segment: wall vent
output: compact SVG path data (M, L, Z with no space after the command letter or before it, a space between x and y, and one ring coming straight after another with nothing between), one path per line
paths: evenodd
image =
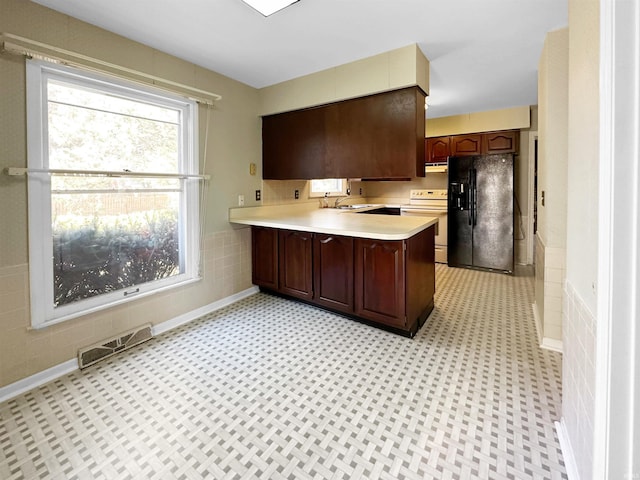
M120 334L112 338L78 350L78 361L80 370L86 368L106 358L131 348L152 338L153 336L151 330L152 326L151 323L138 327L128 332Z

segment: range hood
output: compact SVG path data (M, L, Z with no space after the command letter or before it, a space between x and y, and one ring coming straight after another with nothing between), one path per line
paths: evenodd
M425 172L426 174L431 173L446 173L448 168L448 167L446 163L428 163L426 164L425 165Z

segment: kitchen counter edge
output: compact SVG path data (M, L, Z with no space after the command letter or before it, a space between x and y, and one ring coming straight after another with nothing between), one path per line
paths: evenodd
M311 209L304 206L280 205L278 206L242 207L229 209L229 222L237 224L275 228L344 236L365 238L377 240L405 240L430 227L438 224L438 217L397 216L389 215L366 215L360 214L355 211L342 211L334 209Z

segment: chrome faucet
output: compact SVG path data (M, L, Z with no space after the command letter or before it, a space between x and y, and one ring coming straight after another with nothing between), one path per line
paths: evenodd
M345 200L346 199L350 197L348 196L341 196L336 198L334 204L334 208L337 208L341 201Z

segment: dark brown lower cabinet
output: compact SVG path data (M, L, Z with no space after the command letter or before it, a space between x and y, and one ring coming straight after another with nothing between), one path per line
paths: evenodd
M353 237L348 237L323 234L315 234L314 245L314 277L315 289L314 302L322 306L350 314L354 312L354 286Z
M435 226L421 232L406 240L405 265L406 299L406 313L408 320L408 327L412 329L411 322L418 321L418 327L423 324L427 316L434 307L433 299L435 292Z
M435 264L434 225L406 240L388 241L259 227L252 227L253 283L264 289L295 298L372 323L387 327L411 336L416 332L433 309L433 296L435 292Z
M263 287L273 289L278 289L278 229L254 226L252 228L252 280L253 284Z
M279 292L299 298L310 300L313 298L313 274L312 266L313 258L312 253L313 233L287 230L279 230Z
M357 238L355 242L355 283L356 287L355 304L355 311L356 315L397 328L405 328L407 323L405 308L405 276L404 241L385 241Z

